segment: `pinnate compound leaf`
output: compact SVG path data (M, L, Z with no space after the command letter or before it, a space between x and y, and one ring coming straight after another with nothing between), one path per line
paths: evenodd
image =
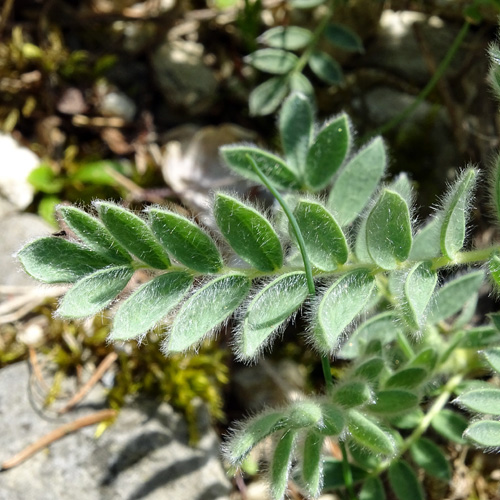
M387 163L385 147L381 138L377 137L348 161L339 173L330 192L327 205L336 215L337 220L342 226L350 224L362 211L373 195L384 174Z
M271 272L281 268L283 264L283 254L280 241L275 231L267 219L262 216L258 211L234 198L224 194L218 193L215 198L214 209L214 216L217 224L222 234L236 253L244 260L256 269L265 272Z
M337 348L345 329L363 309L372 294L375 284L374 278L366 270L359 270L345 274L335 281L322 296L317 307L314 324L310 333L311 339L316 347L322 352L331 352Z
M421 485L415 473L408 463L402 459L393 463L389 468L388 472L389 482L394 493L398 500L425 500L425 495Z
M322 81L330 85L337 85L341 83L343 79L342 71L340 65L328 54L319 50L314 50L311 55L308 64L313 73Z
M320 190L327 186L331 178L343 163L351 147L352 139L350 129L350 124L347 115L342 114L325 125L319 132L309 150L307 156L305 175L307 185L315 190Z
M200 228L195 224L184 217L180 215L164 210L153 208L148 211L150 218L151 227L156 237L166 250L171 254L180 262L189 268L205 274L216 273L222 268L223 264L220 254L213 240Z
M270 467L270 476L271 492L273 500L280 500L283 498L286 491L293 455L293 450L296 438L296 432L292 431L285 431L279 439L275 448Z
M258 176L253 170L252 164L249 160L247 156L249 156L253 159L264 174L277 188L286 189L295 189L299 187L297 179L294 173L286 163L280 158L257 147L241 145L231 145L227 146L223 146L220 150L223 158L230 168L242 176L259 183L261 182Z
M485 351L484 350L483 354L491 368L498 373L500 373L500 348L492 348Z
M436 272L431 269L431 263L421 262L411 269L406 279L404 287L404 295L402 308L404 317L409 326L416 329L420 329L423 325L425 317L425 312L436 286L438 277Z
M108 230L119 243L139 259L154 268L159 269L167 269L170 265L170 261L167 255L155 238L151 230L141 218L129 211L123 208L108 202L95 202L100 218Z
M311 41L313 35L310 30L296 26L276 26L266 31L258 38L258 42L277 49L296 50L303 48Z
M296 206L294 211L294 215L297 221L305 242L306 251L311 262L316 268L326 271L332 271L347 261L348 255L348 248L346 239L340 227L330 213L324 206L317 202L306 200L300 200Z
M461 415L449 409L443 409L435 416L433 418L431 422L431 427L438 433L446 439L460 444L465 444L466 442L462 436L468 424L467 419Z
M451 478L451 470L449 462L440 447L430 440L426 438L420 437L410 448L410 452L413 460L418 466L422 468L430 475L444 481L449 481Z
M380 478L376 477L372 478L369 478L364 482L359 494L359 500L386 500L385 490L384 489L383 484Z
M367 248L373 261L379 266L384 269L393 269L397 267L400 262L404 262L408 257L411 249L412 241L412 234L409 210L405 201L398 193L385 189L368 216L366 227Z
M264 116L273 113L279 106L288 93L289 87L289 83L285 77L272 77L253 89L249 96L249 108L251 116Z
M313 112L311 104L309 100L305 94L294 92L285 100L279 115L279 128L283 147L286 157L287 163L299 177L305 168L307 154L313 137Z
M287 51L275 48L259 49L244 58L244 61L259 70L268 73L282 75L291 71L295 66L298 60L297 56Z
M276 279L261 290L250 303L246 312L238 341L240 356L244 359L252 358L258 354L279 326L298 310L309 294L305 274L301 272L291 272Z
M307 491L312 498L317 498L321 492L323 477L322 448L324 440L324 436L320 435L313 429L308 432L304 440L301 466L302 479Z
M364 51L363 44L359 36L346 26L342 24L334 23L330 23L326 28L324 34L326 39L332 44L347 51L358 52L363 53Z
M119 264L128 264L132 259L130 255L113 237L101 222L87 213L74 207L68 206L59 206L58 210L67 226L78 236L78 238L95 251L104 255L112 261Z
M481 389L468 391L460 395L455 402L471 411L479 413L495 415L500 415L500 389L490 388L492 389Z
M464 436L467 440L471 441L478 446L486 448L496 448L500 447L500 421L487 420L483 420L474 423L465 431Z
M83 318L95 315L108 306L125 287L133 275L134 270L127 266L117 266L103 269L83 278L74 285L66 294L63 298L56 312L60 316L64 318Z
M182 352L198 342L227 319L240 305L249 293L251 282L246 276L238 274L229 274L212 280L201 288L184 303L177 314L170 330L170 334L164 345L165 352Z
M34 278L45 283L73 283L81 278L109 265L110 261L106 257L80 245L61 238L51 237L36 239L25 246L18 252L17 256L27 273Z
M395 444L393 438L387 433L382 430L375 422L354 410L350 410L348 418L348 429L351 436L358 444L378 454L389 455L389 456L393 454L395 450Z
M239 465L247 455L257 444L268 436L283 427L284 417L282 412L271 411L261 414L247 420L243 424L241 428L236 431L224 446L225 450L225 454L232 465Z
M192 284L192 277L184 272L171 272L157 276L137 289L128 299L121 304L113 320L113 326L110 336L110 340L129 340L146 333L162 320L183 298Z
M450 281L438 290L430 306L429 310L428 321L433 324L437 323L457 313L465 304L472 295L477 293L484 280L485 274L483 270L477 270L463 275Z
M466 233L467 211L470 204L470 198L478 176L478 171L474 169L467 169L460 177L447 195L441 214L442 222L440 237L440 243L442 254L452 260L458 251L463 247Z
M385 383L385 388L405 388L409 389L417 387L424 382L428 374L427 370L421 367L410 367L399 370L390 377L388 379Z
M412 392L400 389L389 389L378 391L375 396L375 403L367 407L372 412L378 415L389 415L408 411L414 408L418 405L419 399L417 395Z

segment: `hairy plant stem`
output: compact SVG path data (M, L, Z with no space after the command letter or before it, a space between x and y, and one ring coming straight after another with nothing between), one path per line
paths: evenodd
M437 68L434 74L427 84L412 103L399 114L380 127L361 138L360 142L362 143L373 136L385 134L396 126L410 116L427 97L431 92L445 73L466 36L470 27L470 23L466 20L456 37L445 56Z
M305 269L310 296L314 296L316 292L312 270L305 246L304 240L298 224L292 212L277 190L272 185L251 156L246 155L253 169L263 183L273 195L279 203L288 219L298 243ZM342 452L342 466L344 482L349 500L356 500L353 484L352 473L348 459L347 451L343 442L338 442ZM321 358L323 373L327 392L333 391L333 381L329 359L324 354Z
M399 448L396 455L383 462L371 473L370 477L376 477L389 468L392 463L404 455L413 444L425 433L434 417L441 411L448 402L454 390L461 382L465 374L461 372L450 379L443 388L442 392L425 415L419 424L414 430L411 435L407 437Z

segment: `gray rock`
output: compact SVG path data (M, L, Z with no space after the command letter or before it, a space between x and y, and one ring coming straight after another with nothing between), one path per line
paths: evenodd
M36 282L20 269L21 267L15 258L14 254L26 243L38 237L49 236L54 229L39 217L32 214L28 214L16 213L0 219L0 234L3 236L0 239L0 284L5 285L34 285Z
M201 113L209 108L215 96L217 88L217 81L211 69L203 63L203 45L194 42L178 40L180 41L167 41L160 45L152 55L151 60L157 82L167 103L173 106L183 108L191 115Z
M115 422L98 438L94 437L96 426L86 427L55 442L20 465L0 473L0 500L72 500L79 499L106 500L163 500L170 497L179 500L223 500L228 498L230 487L219 458L219 443L204 410L200 412L200 441L195 448L189 446L186 422L166 403L156 404L150 401L143 404L124 407ZM0 370L0 417L2 428L0 435L0 460L4 461L43 435L68 421L91 413L88 403L57 421L44 418L31 406L28 391L28 370L26 364L16 364ZM102 390L92 397L92 411L103 407L104 398Z
M8 134L0 133L0 157L2 162L0 180L0 217L10 212L24 209L31 203L34 193L34 189L26 180L30 172L40 165L40 159L29 149L20 145L13 137Z

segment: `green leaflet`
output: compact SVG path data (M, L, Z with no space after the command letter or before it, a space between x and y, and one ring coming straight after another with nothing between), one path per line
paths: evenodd
M500 257L495 254L490 257L489 263L489 267L490 275L493 280L493 282L497 289L499 289L500 287Z
M384 369L385 363L383 359L379 357L375 357L363 362L354 371L354 375L364 379L371 382L375 381L380 372Z
M335 180L329 196L327 205L336 215L337 221L343 226L350 224L363 210L376 190L385 172L387 161L385 148L381 138L377 137L364 148L355 154L340 172Z
M360 270L342 275L323 295L316 309L315 322L310 334L311 340L318 349L323 352L332 352L338 347L342 334L346 328L363 309L370 297L375 285L374 279L366 270Z
M253 89L249 96L249 108L251 116L264 116L273 113L279 106L288 93L289 83L285 77L272 77Z
M292 458L292 454L296 437L296 433L292 431L285 431L278 440L272 459L270 466L270 478L271 492L273 500L281 500L285 493L287 486Z
M429 371L433 371L438 359L438 355L437 351L433 348L426 348L421 351L413 358L409 364L409 366L422 367Z
M395 462L389 467L388 474L390 485L398 500L424 500L425 496L421 485L415 473L406 461L400 460Z
M412 241L412 235L410 217L408 206L404 200L398 193L385 189L368 216L366 226L366 238L368 251L373 261L379 266L384 269L393 269L397 267L400 262L404 262L408 257L411 249Z
M386 497L382 481L379 477L373 477L375 478L370 478L365 481L364 482L359 494L359 500L386 500Z
M354 252L359 262L366 263L374 263L368 251L367 243L366 238L366 225L367 221L366 217L360 220L357 229Z
M246 276L238 274L229 274L212 280L201 288L184 303L177 314L170 330L169 336L163 347L166 352L182 352L198 342L227 319L239 306L249 293L251 282Z
M465 444L466 442L462 436L468 424L467 420L461 415L449 409L443 409L431 420L431 425L434 430L446 439L461 444Z
M104 255L113 262L120 264L125 264L129 263L133 260L130 255L113 237L100 221L85 212L74 207L66 206L59 206L58 210L62 216L63 220L74 233L87 245L95 251Z
M321 453L324 440L324 436L320 435L313 429L308 432L305 438L303 445L302 461L301 466L302 479L307 491L312 498L317 498L321 492L323 474L322 453Z
M154 268L159 269L167 269L170 265L170 261L167 255L161 246L154 237L150 229L142 219L128 210L107 202L95 202L95 205L102 221L108 230L119 243L139 259Z
M134 270L127 266L119 266L103 269L85 277L76 283L66 294L61 301L56 313L63 318L83 318L95 315L108 306L125 287L133 275Z
M434 291L438 278L437 273L433 271L430 263L422 262L411 268L404 285L404 294L402 308L404 318L410 327L416 329L420 329L423 325L425 317L425 312Z
M180 262L189 268L205 274L216 273L222 268L223 264L220 254L213 240L201 229L195 224L180 215L164 210L154 208L147 211L149 212L151 227L156 237L166 250L170 253Z
M430 323L435 324L457 313L464 305L471 296L477 292L484 280L485 273L481 270L468 273L452 280L447 283L437 291L433 300L430 305L428 319Z
M362 446L371 450L372 452L387 455L392 455L395 450L395 444L393 439L389 434L385 432L373 421L369 419L357 411L351 410L348 417L348 429L351 436L356 442Z
M390 418L391 425L400 429L413 429L420 424L425 415L421 409L418 407L413 410L400 415L397 415Z
M381 462L381 458L380 455L377 455L367 448L359 446L354 440L349 440L347 444L350 453L355 462L364 468L365 470L370 471L378 467Z
M401 330L401 326L397 324L398 317L394 312L388 311L377 315L364 322L348 339L343 346L338 355L343 359L354 359L361 353L363 347L373 340L379 340L385 345L395 339Z
M500 373L500 348L493 348L491 349L487 349L489 350L483 352L483 354L491 368L498 373Z
M459 345L463 348L476 350L497 345L500 341L500 335L496 328L493 328L489 326L482 326L473 328L464 331L464 334Z
M412 260L419 261L432 259L441 255L440 242L440 222L439 218L432 218L426 225L419 229L414 238L412 247L409 258Z
M479 413L495 415L500 415L500 389L490 388L492 389L481 389L468 391L460 395L455 402L471 411Z
M315 93L314 88L308 78L301 73L292 73L289 77L289 83L291 92L300 92L307 96L310 101L314 103L315 97Z
M284 189L297 189L300 187L297 179L294 173L286 163L280 158L259 148L253 146L235 145L223 146L220 150L222 157L230 168L242 176L256 182L261 183L260 178L253 170L251 162L248 160L247 155L251 156L263 173L277 188Z
M296 206L294 211L294 215L296 219L303 236L307 253L312 265L319 269L327 271L332 271L347 261L348 255L348 248L346 239L341 229L333 217L324 206L317 202L306 200L300 200ZM289 233L292 234L291 228Z
M449 462L440 447L433 442L426 438L420 438L410 447L410 451L413 461L420 467L421 467L430 475L444 481L449 481L451 478L451 470Z
M300 307L309 294L305 274L301 272L291 272L276 279L262 289L251 301L246 312L238 341L238 348L240 356L244 359L252 358L258 354L269 340L272 333Z
M17 257L23 266L25 271L34 278L45 283L72 283L83 277L109 265L111 261L104 256L80 245L61 238L51 237L36 239L25 246L18 252Z
M418 405L419 399L417 395L409 391L398 389L389 389L378 391L375 396L375 403L367 407L372 412L378 415L389 415L404 412L412 409Z
M347 51L364 53L363 45L360 37L345 25L336 23L330 23L326 28L324 34L326 39L335 46Z
M244 58L244 61L259 70L268 73L282 75L290 72L295 66L298 60L297 56L290 52L284 50L273 48L267 48L255 51Z
M330 491L345 487L345 478L343 472L343 466L342 461L328 456L324 458L324 480L323 489L326 491ZM367 472L356 465L350 465L350 467L354 483L365 480L367 476Z
M292 8L303 9L309 9L317 6L322 4L326 1L324 0L290 0L290 4Z
M298 177L304 172L307 154L313 137L313 112L311 104L308 98L303 94L294 92L285 101L281 109L279 116L279 128L282 144L288 165L296 173Z
M342 71L340 65L328 54L319 50L314 50L311 54L308 63L310 68L315 75L326 84L333 85L337 85L341 83L343 79Z
M292 403L286 410L286 424L288 429L296 429L309 428L317 425L321 422L322 416L322 408L320 404L312 400L306 400L300 401L300 400Z
M350 129L350 124L347 115L341 114L328 123L320 130L307 154L305 177L306 182L309 187L316 191L322 189L327 186L332 177L342 164L350 150L352 141Z
M487 448L496 448L500 447L500 421L482 420L474 423L465 431L464 436L475 444Z
M283 427L284 418L282 412L266 412L250 419L246 420L242 428L236 431L225 445L225 454L232 465L239 465L251 450L255 446L269 435Z
M306 46L311 40L313 35L310 30L296 26L277 26L266 31L258 38L258 42L274 48L290 50L297 50Z
M215 197L214 210L214 217L221 232L236 253L253 267L264 272L271 272L281 268L283 261L283 255L280 241L269 221L253 208L227 195L219 193Z
M421 367L411 367L407 368L404 368L398 371L391 376L385 383L385 388L405 388L409 389L418 387L422 383L426 380L428 374L427 370Z
M171 272L157 276L137 289L128 299L121 304L113 320L113 326L110 336L110 340L129 340L146 333L164 318L180 301L188 291L192 283L192 277L184 272Z
M339 407L328 402L324 402L320 404L322 412L323 426L316 430L324 435L333 436L340 435L344 429L345 424L344 413Z
M332 401L340 406L347 408L351 408L365 404L369 402L373 399L373 395L371 389L365 382L359 381L350 381L352 382L347 382L341 385L337 385L335 390L332 395Z
M452 260L458 251L463 247L466 232L467 212L470 202L470 198L478 175L478 171L473 169L467 169L460 177L447 195L445 202L440 215L442 222L440 236L440 245L442 254Z

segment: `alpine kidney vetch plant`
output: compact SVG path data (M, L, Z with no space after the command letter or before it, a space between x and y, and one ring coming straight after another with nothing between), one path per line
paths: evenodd
M20 250L18 256L27 273L45 283L74 283L59 304L58 315L68 318L83 318L94 315L114 303L137 270L148 270L152 278L118 303L110 336L114 342L142 338L149 330L163 322L167 325L163 349L166 354L193 348L233 316L236 324L233 345L237 358L254 363L301 308L307 319L306 339L321 357L327 386L324 394L302 398L278 409L269 409L239 424L224 445L226 458L237 468L257 444L268 437L275 442L268 470L273 499L283 498L291 476L312 499L324 489L342 488L352 498L385 499L383 473L395 496L401 500L426 498L414 469L446 481L450 479L450 467L443 449L424 435L430 428L450 441L495 449L500 448L500 389L471 378L482 362L485 370L500 372L500 314L491 314L487 325L469 327L486 274L494 285L500 286L500 247L464 251L468 215L479 173L475 168L466 168L449 188L432 219L418 228L414 222L412 185L404 174L384 184L388 156L383 141L377 137L358 151L353 150L351 124L343 113L316 130L311 105L303 94L293 94L285 101L278 119L284 153L282 157L250 145L230 145L220 151L230 168L251 180L265 184L282 207L269 217L247 201L223 192L215 194L212 213L219 232L216 238L190 219L160 207L149 207L142 217L108 201L95 202L93 214L66 205L59 208L60 217L75 238L48 237L35 240ZM497 218L500 214L500 160L489 180ZM342 461L322 457L325 440L337 441L343 455ZM332 379L330 363L334 357L349 361L336 380ZM470 426L461 412L446 406L457 396L454 403L476 415ZM500 80L496 67L492 71L494 87Z

